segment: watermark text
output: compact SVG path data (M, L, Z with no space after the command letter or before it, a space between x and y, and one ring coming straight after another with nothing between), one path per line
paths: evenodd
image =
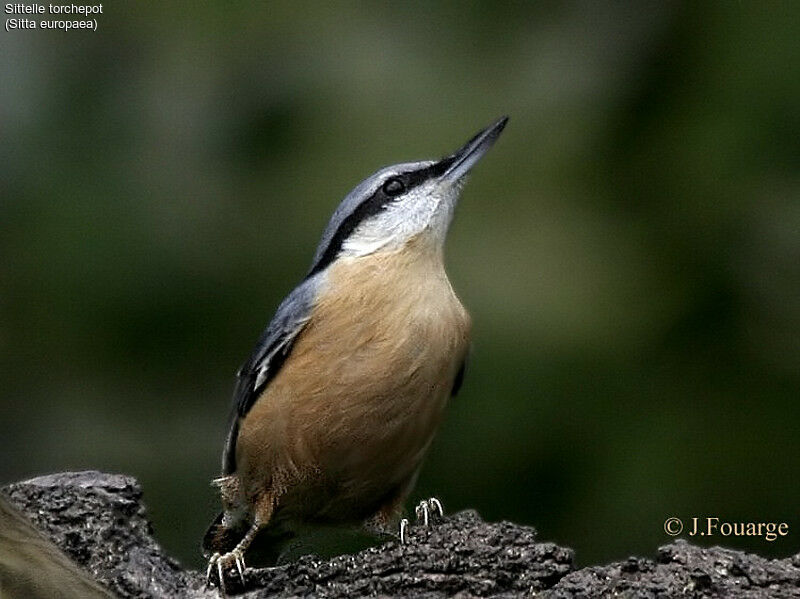
M692 517L686 527L680 518L674 517L667 518L664 523L664 531L671 536L677 536L684 532L692 537L759 537L769 542L774 541L789 534L789 524L785 522L758 522L726 521L716 517L705 516L707 517Z

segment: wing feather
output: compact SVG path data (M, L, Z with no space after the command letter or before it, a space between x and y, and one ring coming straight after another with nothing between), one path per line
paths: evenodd
M294 342L310 318L313 305L319 288L323 281L324 271L305 280L287 296L278 308L273 318L259 339L251 355L238 372L233 398L233 404L229 421L228 432L222 458L222 467L223 475L231 474L236 471L235 452L240 420L246 415L266 387L279 371L291 351Z

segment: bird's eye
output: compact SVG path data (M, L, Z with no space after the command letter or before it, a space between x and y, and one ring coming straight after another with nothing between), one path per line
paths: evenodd
M402 194L405 190L405 185L398 177L394 177L389 179L383 184L382 189L384 193L388 196L396 196Z

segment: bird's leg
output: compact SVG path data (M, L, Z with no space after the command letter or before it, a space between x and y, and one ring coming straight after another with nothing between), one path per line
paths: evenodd
M397 522L397 517L401 512L403 503L407 496L409 491L415 483L418 474L418 470L384 506L365 523L368 530L399 537L400 544L408 543L408 530L411 522L406 518L400 518L399 523L399 529L397 534L389 532L391 523ZM421 520L424 526L428 527L433 520L444 516L443 505L439 499L432 497L426 500L421 501L415 509L417 521Z
M433 521L444 516L443 506L440 500L434 497L420 501L415 510L416 517L418 524L421 520L422 525L426 527L430 527ZM399 532L400 542L404 543L408 542L408 538L407 531L410 525L408 518L402 518L399 524Z
M424 526L429 526L431 521L431 517L444 517L443 506L440 500L434 497L432 497L426 500L422 500L415 509L417 521L421 520Z
M229 552L223 554L215 553L210 558L207 570L206 577L207 583L211 581L213 573L216 571L219 587L224 595L226 590L224 575L225 570L231 566L235 566L243 586L245 585L244 570L247 568L244 560L244 553L257 535L261 528L260 524L254 523L238 544Z
M374 534L385 535L395 538L398 537L392 530L402 510L402 505L407 495L406 491L408 484L397 493L392 496L374 515L364 522L364 526L367 531ZM405 530L408 525L408 520L404 518L400 522L400 535L401 542L405 542Z
M219 587L224 595L226 592L224 574L226 568L235 567L239 575L243 588L245 584L244 572L246 568L244 557L246 551L263 527L269 522L274 506L273 499L264 497L257 501L253 523L244 536L231 551L223 554L216 553L210 558L206 574L207 584L211 579L212 573L216 570Z
M408 542L407 534L407 530L409 526L409 520L406 518L402 518L399 522L399 535L400 543L404 544Z

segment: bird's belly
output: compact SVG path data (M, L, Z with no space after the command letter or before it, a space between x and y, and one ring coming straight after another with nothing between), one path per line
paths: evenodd
M441 356L422 358L418 355L415 359L425 359L430 364L394 380L370 381L349 390L341 389L337 408L326 412L318 422L320 434L310 431L303 441L315 447L316 457L326 481L333 483L335 499L324 509L336 512L353 503L353 508L401 489L419 468L442 418L455 372L449 364L443 364L437 373L429 366L435 361L444 361Z
M469 318L444 278L404 288L401 295L396 289L368 289L359 297L324 297L294 347L290 358L243 420L236 451L240 477L252 493L265 486L284 499L281 508L305 518L340 521L361 519L395 491L401 492L417 471L440 422L457 372L468 349Z
M298 372L299 381L279 399L282 385L278 385L258 405L273 405L272 414L266 416L275 423L275 429L260 442L270 444L272 469L269 474L286 480L287 508L291 511L305 512L302 516L309 519L339 521L362 519L379 507L381 500L401 491L419 468L442 417L463 352L455 337L448 348L418 342L409 337L409 342L392 350L392 371L387 370L380 342L352 345L353 339L339 339L350 351L337 350L338 359L330 362L333 367L315 375L308 371Z

